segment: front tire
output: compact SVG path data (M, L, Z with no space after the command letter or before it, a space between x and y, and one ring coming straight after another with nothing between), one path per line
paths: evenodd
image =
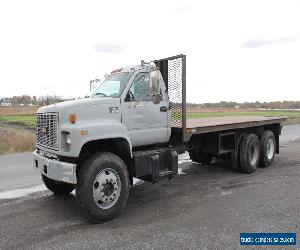
M74 185L58 181L53 180L49 178L44 175L42 175L42 180L47 188L51 191L56 195L67 195L71 193L74 189Z
M107 152L102 152L100 153L96 153L86 160L79 171L78 180L76 191L78 197L81 210L89 221L95 223L99 223L106 220L111 219L119 215L125 206L129 195L129 177L126 165L121 158L114 154Z

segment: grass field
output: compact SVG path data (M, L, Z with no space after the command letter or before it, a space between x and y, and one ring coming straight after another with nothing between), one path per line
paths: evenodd
M0 127L0 155L2 154L6 154L19 152L32 151L34 150L35 142L35 138L34 134L28 131L8 128L4 128Z
M27 128L35 128L36 120L36 116L30 115L0 115L0 123L2 123L8 125L19 125L23 126Z
M38 107L16 106L17 107L12 106L14 107L0 107L0 116L3 115L35 115L38 109Z

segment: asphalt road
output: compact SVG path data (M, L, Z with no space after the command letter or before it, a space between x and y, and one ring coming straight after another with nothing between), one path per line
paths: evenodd
M284 127L281 139L281 153L270 168L258 169L252 176L233 172L228 165L221 163L203 165L185 161L184 156L181 161L182 174L177 176L173 181L164 180L157 184L143 183L134 187L131 191L127 205L120 217L108 222L96 225L88 223L79 211L74 194L60 199L54 196L42 186L40 176L31 166L31 154L27 153L0 157L0 249L13 249L17 248L28 249L81 249L85 248L122 249L151 249L155 248L172 249L239 249L239 232L299 232L300 223L300 125Z

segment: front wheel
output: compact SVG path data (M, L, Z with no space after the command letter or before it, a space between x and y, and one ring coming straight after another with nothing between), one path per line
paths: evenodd
M80 208L90 222L98 223L116 217L121 212L125 206L129 195L129 180L127 168L123 160L116 155L108 152L102 152L91 156L82 166L79 172L78 183L76 188L76 192L79 200Z
M71 193L74 189L74 185L58 181L53 180L43 175L42 176L42 180L47 188L51 191L56 195L67 195Z

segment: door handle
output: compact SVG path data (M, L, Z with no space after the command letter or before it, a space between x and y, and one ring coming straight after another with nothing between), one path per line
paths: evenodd
M168 108L169 107L163 106L161 108L160 106L160 111L163 112L167 112Z

